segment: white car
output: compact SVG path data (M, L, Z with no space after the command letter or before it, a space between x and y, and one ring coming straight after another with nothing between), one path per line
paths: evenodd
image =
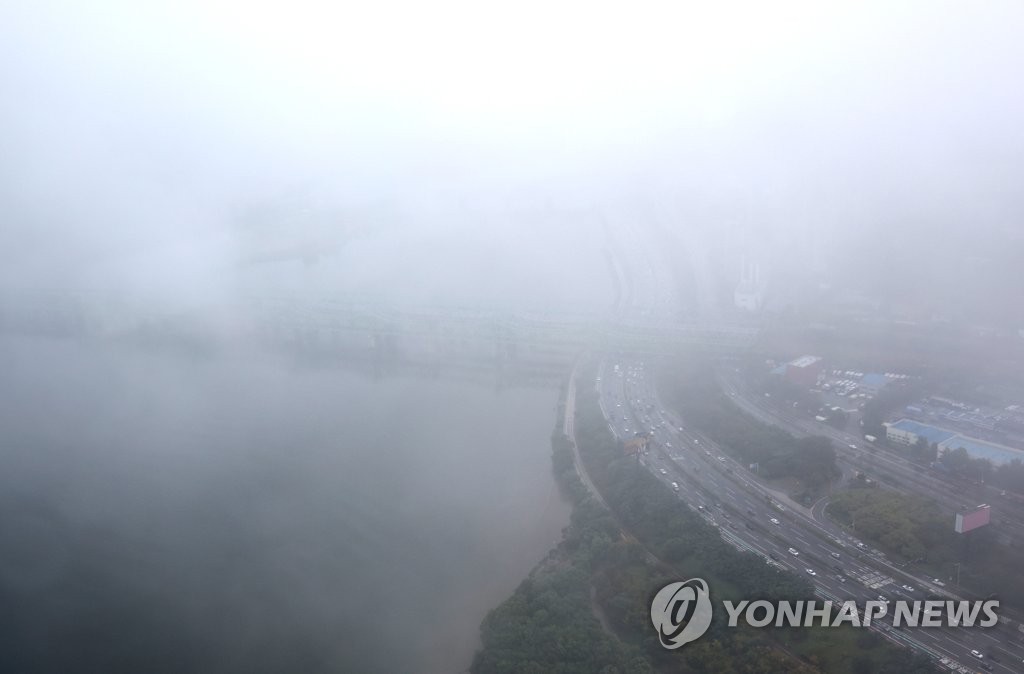
M672 486L673 490L678 492L679 491L679 487L678 483L674 482L672 482Z
M720 456L718 457L717 457L720 462L724 463L725 461L725 457L721 456Z
M799 552L794 548L790 547L788 551L791 555L798 556Z
M668 442L666 442L665 445L667 448L671 448L672 446L672 444Z
M914 588L913 587L906 584L905 584L901 586L903 590L907 591L908 592L913 592Z
M663 468L658 472L663 475L667 475L667 470Z
M841 557L840 553L836 552L831 552L830 555L834 558L838 559Z
M857 445L851 443L851 444L848 445L850 448L855 450L857 449Z
M982 653L977 650L975 650L971 649L970 654L974 657L978 659L984 659L984 657Z
M772 524L776 525L780 525L780 521L779 520L775 518L771 518L770 521Z
M885 597L881 595L877 596L878 601L888 604L890 600Z
M817 575L815 571L813 569L809 568L807 568L806 570L805 568L806 573L811 576L815 576Z

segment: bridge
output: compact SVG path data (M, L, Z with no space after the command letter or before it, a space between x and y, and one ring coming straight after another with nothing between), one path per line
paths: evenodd
M507 361L520 359L567 360L584 350L637 354L668 355L695 350L720 354L735 354L751 348L760 330L751 324L654 321L630 321L612 314L500 310L474 307L402 307L377 301L328 299L311 300L288 297L253 297L222 305L214 304L182 310L116 297L82 293L38 292L0 295L0 330L9 331L121 338L162 335L227 342L233 339L253 339L282 347L321 351L370 352L438 357L470 355Z
M330 301L299 303L287 300L260 300L252 314L256 330L276 341L326 343L345 343L358 336L370 337L377 343L418 342L440 348L482 345L504 358L515 358L518 353L547 351L574 355L584 349L642 354L667 355L686 350L699 350L727 354L745 351L754 345L760 330L752 325L727 323L707 324L700 323L682 324L665 321L635 322L608 315L578 313L506 311L468 307L399 308L382 304Z

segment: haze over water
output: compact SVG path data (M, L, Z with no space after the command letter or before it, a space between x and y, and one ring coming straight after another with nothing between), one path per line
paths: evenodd
M0 458L0 670L40 671L452 672L466 668L477 645L478 626L485 613L504 599L555 542L569 515L551 476L549 435L555 419L556 390L508 389L451 380L373 379L329 367L305 368L263 353L194 357L68 342L5 337L0 353L0 425L5 431Z

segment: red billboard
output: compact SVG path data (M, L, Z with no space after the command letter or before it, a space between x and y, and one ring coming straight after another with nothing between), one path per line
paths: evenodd
M965 533L986 525L990 523L990 506L983 504L971 510L956 514L955 519L955 533Z

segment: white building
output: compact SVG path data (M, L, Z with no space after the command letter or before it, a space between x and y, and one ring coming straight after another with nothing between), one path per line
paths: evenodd
M741 268L740 279L734 292L734 303L737 308L749 311L756 311L762 308L764 300L764 288L759 265L755 262L751 261L744 255L741 261Z

